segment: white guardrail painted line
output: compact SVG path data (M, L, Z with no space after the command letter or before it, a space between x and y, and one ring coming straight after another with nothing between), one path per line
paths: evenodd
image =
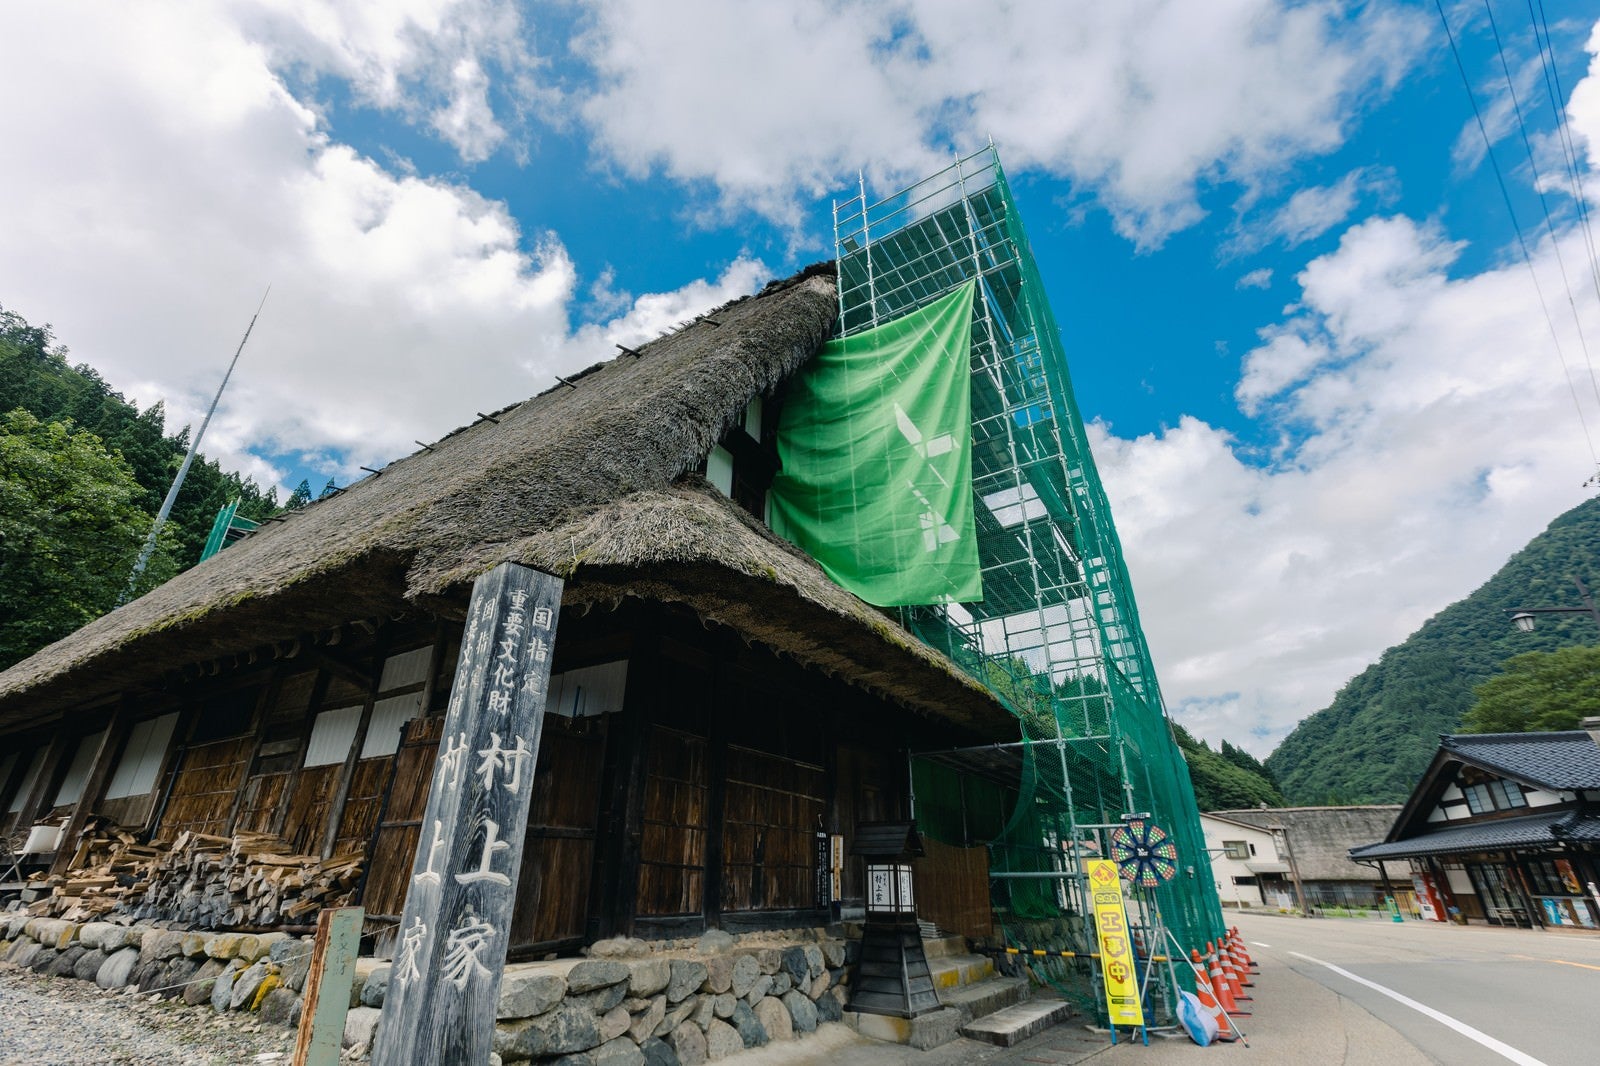
M1324 967L1345 978L1375 991L1444 1025L1520 1066L1548 1066L1544 1062L1437 1010L1382 985L1367 979L1326 961L1291 950L1288 954Z

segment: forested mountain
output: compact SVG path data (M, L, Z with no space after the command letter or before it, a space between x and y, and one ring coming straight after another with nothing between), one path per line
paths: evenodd
M1600 583L1600 500L1591 499L1560 516L1475 592L1448 607L1346 684L1328 707L1304 719L1265 762L1292 804L1404 802L1436 749L1439 733L1462 731L1462 719L1473 703L1475 687L1500 671L1505 661L1518 654L1600 642L1595 621L1585 614L1541 616L1534 633L1520 633L1504 611L1518 606L1580 606L1573 578Z
M1188 765L1198 807L1201 811L1252 808L1265 804L1269 806L1285 806L1285 800L1268 769L1247 752L1223 740L1219 751L1212 751L1204 740L1197 741L1180 726L1173 723L1174 735Z
M189 444L188 430L167 436L161 403L140 411L86 365L70 365L66 349L55 344L48 327L33 327L18 315L0 308L0 670L112 608L126 587L133 563ZM218 508L238 497L240 516L259 520L278 510L275 495L197 455L173 508L163 541L145 585L197 563Z

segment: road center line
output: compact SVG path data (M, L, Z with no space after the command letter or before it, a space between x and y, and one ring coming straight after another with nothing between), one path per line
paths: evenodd
M1521 1066L1547 1066L1543 1062L1454 1018L1382 985L1367 979L1326 961L1291 950L1289 954L1324 967L1350 980L1380 993L1444 1025Z
M1252 944L1256 946L1267 948L1271 948L1271 945L1264 942L1257 941L1253 941Z

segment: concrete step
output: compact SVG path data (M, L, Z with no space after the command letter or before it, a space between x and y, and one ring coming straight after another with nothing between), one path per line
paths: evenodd
M923 938L924 955L930 960L934 959L966 954L969 950L966 938L958 934L939 938Z
M957 1009L963 1012L966 1021L977 1019L1021 1003L1027 999L1030 993L1029 981L1025 978L1011 977L997 977L990 980L938 991L939 1000L944 1007Z
M1072 1013L1071 1005L1062 1000L1036 997L1020 1004L1008 1007L963 1025L960 1030L962 1036L1004 1047L1010 1047L1065 1019Z
M986 956L971 954L960 954L927 959L935 990L952 989L989 980L995 976L994 961Z

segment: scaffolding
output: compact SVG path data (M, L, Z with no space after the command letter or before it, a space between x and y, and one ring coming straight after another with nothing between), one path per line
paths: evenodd
M1186 765L1171 735L1109 508L1068 379L1065 353L997 153L992 145L897 193L869 202L865 183L833 209L839 284L838 337L850 336L914 310L976 278L971 343L972 468L983 601L898 609L903 624L990 688L1018 717L1022 739L1018 744L915 754L912 776L919 827L944 843L989 848L994 910L1009 947L1059 952L1093 952L1084 860L1109 856L1108 836L1128 814L1144 813L1170 833L1179 849L1179 876L1156 890L1129 891L1129 909L1147 955L1170 950L1169 929L1186 951L1217 937L1224 927ZM1034 975L1105 1017L1099 982L1086 961L1058 956L1029 963ZM1157 1014L1170 1016L1173 990L1158 968L1150 985Z

